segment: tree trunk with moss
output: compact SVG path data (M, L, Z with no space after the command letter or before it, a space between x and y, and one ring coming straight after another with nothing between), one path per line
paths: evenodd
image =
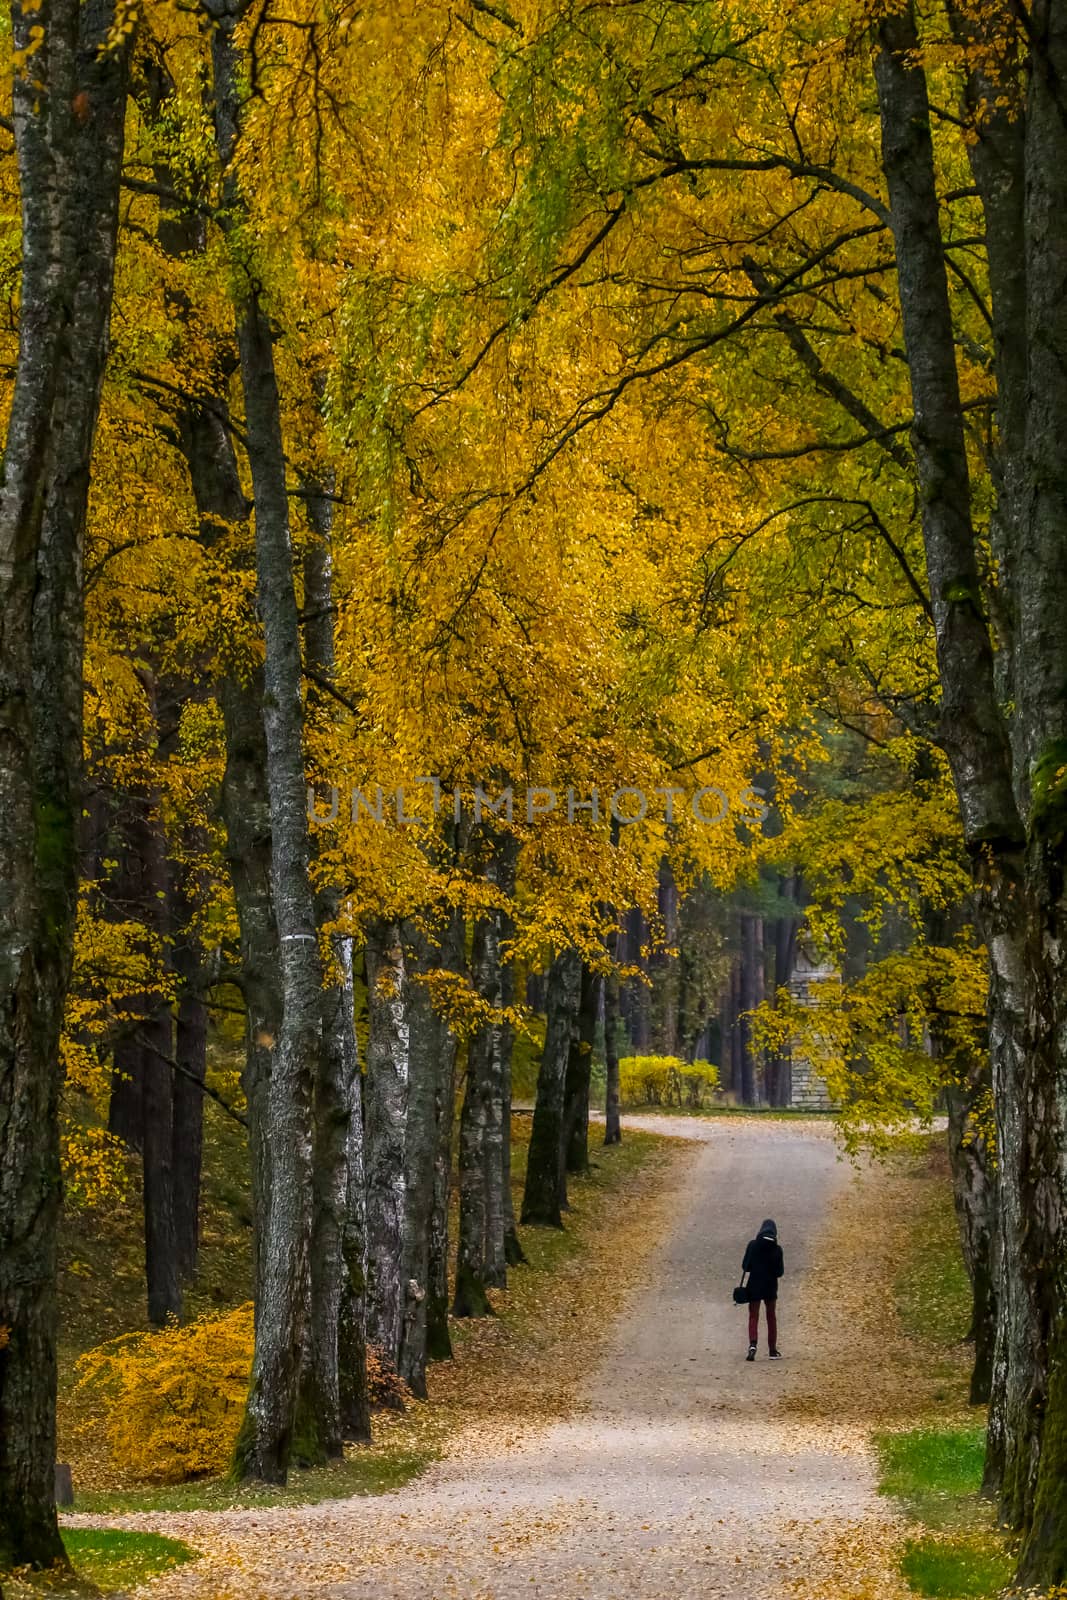
M109 336L125 111L127 46L102 50L114 13L101 0L44 0L41 6L12 7L12 44L28 65L12 78L12 123L20 186L21 256L19 336L0 490L0 1105L0 1328L0 1567L65 1563L54 1505L56 1370L56 1233L60 1208L58 1103L61 1085L59 1041L72 958L77 892L77 846L82 804L83 549L92 451Z

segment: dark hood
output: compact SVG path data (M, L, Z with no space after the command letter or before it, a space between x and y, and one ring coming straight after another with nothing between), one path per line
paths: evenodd
M758 1237L768 1237L777 1240L777 1227L775 1222L771 1219L766 1219L760 1226Z

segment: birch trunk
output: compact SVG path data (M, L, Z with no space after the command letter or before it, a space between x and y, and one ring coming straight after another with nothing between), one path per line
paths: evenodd
M486 879L500 891L506 902L492 908L474 924L470 975L475 989L492 1014L468 1040L466 1081L460 1128L459 1173L460 1202L454 1316L491 1315L486 1289L506 1286L509 1228L517 1247L510 1193L510 1090L512 1031L502 1014L510 992L505 945L512 927L508 907L514 888L518 844L512 836L490 837Z
M402 1276L407 1203L406 1154L409 1091L410 1047L406 969L400 927L394 922L376 922L368 932L365 957L370 1018L366 1078L366 1156L368 1284L368 1339L378 1350L384 1366L396 1368L399 1356L404 1304Z
M77 886L77 844L81 807L83 611L82 558L90 463L108 344L125 108L126 50L101 51L113 14L101 1L45 0L39 5L12 5L12 47L32 55L32 70L13 74L12 117L19 175L22 236L18 350L0 490L0 1101L6 1109L0 1128L0 1324L8 1332L0 1358L0 1567L65 1563L54 1506L56 1355L55 1267L60 1194L58 1118L60 1028L71 965Z
M406 1149L407 1181L403 1277L405 1300L398 1368L401 1376L418 1398L426 1398L426 1364L431 1355L431 1333L439 1345L439 1329L432 1323L439 1311L431 1311L434 1288L434 1236L441 1224L435 1213L439 1200L439 1166L443 1144L450 1148L451 1129L442 1127L441 1117L451 1118L457 1037L444 1018L435 1011L428 986L417 978L436 969L459 971L463 953L464 922L457 913L449 914L438 944L417 928L408 929L409 969L416 979L408 984L408 1018L410 1049L410 1092Z
M582 962L576 951L566 949L553 961L548 977L546 1036L539 1074L521 1217L522 1223L562 1228L560 1197L566 1181L563 1168L564 1092L568 1058L577 1019L580 998Z
M359 1065L355 1031L350 939L336 931L342 897L334 884L324 884L315 893L316 927L332 945L332 966L321 988L321 1035L314 1080L313 1214L310 1247L310 1316L301 1387L299 1440L308 1459L341 1457L346 1426L343 1418L340 1346L343 1298L358 1293L359 1278L346 1284L346 1233L356 1225L350 1210L349 1159L353 1141L351 1126ZM305 659L314 683L330 683L335 671L331 548L332 502L320 492L308 494L308 515L314 537L304 561ZM365 1340L360 1345L359 1330L366 1320L356 1305L346 1307L344 1335L351 1343L344 1356L346 1397L350 1417L352 1393L359 1394L362 1383L352 1364L365 1358ZM360 1244L352 1238L348 1247L357 1258ZM358 1171L362 1176L362 1151L358 1151Z
M312 1089L321 1041L321 972L309 867L310 853L304 769L301 652L293 574L280 405L270 328L254 284L234 306L255 514L257 597L264 638L263 718L267 753L267 783L272 843L270 880L279 947L283 1007L280 1034L272 1043L266 1108L270 1134L260 1148L267 1165L269 1189L258 1276L260 1292L251 1384L234 1463L239 1475L284 1483L293 1440L308 1294L312 1172ZM232 15L219 16L212 40L217 147L228 170L238 140L240 64ZM241 205L232 173L227 173L226 198L232 217Z

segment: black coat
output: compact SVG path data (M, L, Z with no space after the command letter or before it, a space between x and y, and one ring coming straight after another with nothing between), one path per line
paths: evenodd
M776 1300L778 1295L778 1281L784 1273L784 1259L782 1249L776 1238L761 1234L747 1245L744 1257L742 1271L749 1273L748 1286L751 1300Z

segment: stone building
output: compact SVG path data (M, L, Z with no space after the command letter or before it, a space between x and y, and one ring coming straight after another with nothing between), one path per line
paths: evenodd
M836 1109L826 1084L811 1061L794 1046L792 1052L790 1105L796 1109L826 1111ZM812 987L821 981L836 976L836 967L820 958L809 948L798 940L796 957L789 983L790 995L796 1004L813 1005Z

